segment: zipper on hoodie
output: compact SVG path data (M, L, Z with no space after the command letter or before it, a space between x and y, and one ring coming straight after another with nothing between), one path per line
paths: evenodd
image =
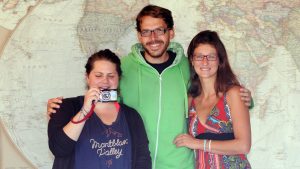
M159 74L159 111L157 123L156 130L157 135L156 136L155 152L153 164L153 168L155 169L156 167L156 161L158 149L158 145L159 135L160 122L162 107L161 108L162 104L162 76L161 74L163 73Z
M159 100L158 98L159 102L159 111L156 129L156 134L155 149L154 156L152 164L152 168L155 169L156 167L156 163L158 148L159 144L158 146L159 137L160 121L162 110L162 74L167 70L173 67L178 64L172 64L168 67L164 69L160 74L155 68L148 64L143 64L148 67L156 73L159 77Z
M156 161L158 149L159 144L158 146L159 137L160 122L160 121L162 110L162 75L166 70L171 68L175 66L173 63L172 65L171 65L163 70L159 75L158 71L156 69L149 65L158 75L159 77L159 100L158 98L159 102L159 111L156 129L156 137L155 150L154 154L153 165L152 163L153 169L157 168L156 167Z

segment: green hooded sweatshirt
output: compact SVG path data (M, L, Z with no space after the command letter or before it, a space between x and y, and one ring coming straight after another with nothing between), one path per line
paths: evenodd
M187 133L187 105L187 91L189 76L189 68L188 61L184 54L184 50L180 44L173 42L172 41L167 49L176 53L176 57L172 65L167 68L160 74L145 61L140 52L144 50L140 43L132 46L132 51L126 56L122 58L121 63L123 74L120 84L121 94L122 101L129 106L133 107L139 112L143 119L148 137L150 150L152 159L152 168L157 169L194 169L194 164L193 151L184 147L178 148L172 143L176 136L183 133Z

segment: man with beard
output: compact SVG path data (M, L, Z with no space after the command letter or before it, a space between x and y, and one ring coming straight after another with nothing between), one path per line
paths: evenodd
M120 84L122 98L124 103L135 108L141 115L143 119L150 144L149 144L152 160L152 167L155 169L193 169L193 155L192 151L186 148L177 148L172 142L175 137L181 132L187 133L187 122L186 117L188 103L187 102L187 91L189 75L189 68L188 61L185 56L182 46L178 43L170 41L174 36L172 12L167 9L152 5L148 5L141 10L136 19L136 23L137 35L140 42L132 46L132 51L126 56L122 58L121 66L124 73Z

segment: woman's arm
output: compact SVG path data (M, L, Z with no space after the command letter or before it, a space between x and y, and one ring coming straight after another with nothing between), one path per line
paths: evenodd
M48 124L48 139L49 147L52 153L56 156L64 156L68 155L73 152L76 142L75 140L70 138L64 131L63 128L69 123L71 119L80 109L80 105L76 106L77 103L78 105L77 99L79 98L69 98L63 100L65 101L61 104L61 108L54 114L52 114Z
M137 140L136 147L136 162L134 167L132 168L137 169L151 169L151 160L149 148L149 143L148 139L144 125L143 121L140 115L136 112L136 117L134 121L131 121L131 123L135 123L137 125L133 126L136 128L134 129L136 136L136 142Z
M234 86L236 87L231 88L227 93L227 102L229 106L230 110L230 115L231 115L234 134L235 139L232 140L224 141L216 141L212 140L210 144L210 152L220 154L225 154L229 155L236 154L246 154L250 151L251 145L251 130L249 112L248 108L240 98L240 93L239 95L240 87ZM207 141L206 145L207 149L205 150L208 150L209 142L211 141Z

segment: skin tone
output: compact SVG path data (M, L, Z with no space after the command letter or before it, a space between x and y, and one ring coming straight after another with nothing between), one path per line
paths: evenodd
M89 87L89 89L84 96L84 100L83 109L90 110L92 105L93 101L98 100L100 96L101 89L117 89L119 82L119 76L116 70L116 65L110 61L104 60L99 60L94 62L92 71L86 76L86 81ZM116 120L118 113L114 103L106 103L96 102L94 111L101 121L105 124L110 125ZM77 141L83 128L85 121L78 124L74 124L70 122L63 128L64 132L73 140ZM79 111L74 118L77 122L78 121L84 118L83 113Z
M163 63L167 61L169 57L167 53L167 47L169 46L170 40L174 38L174 30L172 29L168 29L165 34L161 35L156 35L153 31L149 37L143 37L138 31L137 35L140 42L144 48L145 50L145 59L149 62L154 64L158 64ZM166 24L162 19L158 18L154 18L150 16L144 16L140 25L141 31L146 30L153 30L159 28L163 28L167 29L167 25Z
M137 32L137 36L139 40L140 44L141 43L145 50L145 59L149 62L153 64L158 64L163 63L167 61L169 57L167 51L166 51L171 39L173 39L175 35L174 29L173 28L168 30L165 34L157 36L153 31L150 37L142 37L139 32ZM141 25L140 26L141 30L153 30L159 28L167 28L167 25L162 18L154 18L150 16L144 16L142 19ZM56 113L56 109L60 108L59 104L63 102L62 101L63 97L58 97L50 99L49 99L47 103L47 112L48 118L51 114L52 113ZM248 89L242 88L240 90L240 97L242 101L244 101L245 106L246 105L250 107L251 93Z
M200 81L203 86L203 94L198 97L195 98L196 103L198 102L196 109L202 112L197 114L202 124L205 124L205 118L206 120L208 116L210 112L210 111L217 102L219 99L219 95L221 94L216 95L216 93L214 87L215 80L217 76L217 73L219 61L218 59L215 61L208 61L206 57L201 61L192 61L192 64L196 72L200 78ZM211 45L203 44L205 45L200 45L196 48L194 53L200 55L217 55L217 51Z
M240 87L236 86L227 91L227 101L230 107L233 127L233 131L235 136L235 140L221 141L217 141L215 140L211 141L211 150L210 152L218 154L234 155L237 154L246 154L249 152L251 145L251 133L249 112L247 107L241 99L239 93ZM195 98L195 102L197 115L201 123L205 124L210 112L214 106L222 96L224 93L215 93L214 85L216 81L219 60L213 61L208 61L206 57L201 61L192 61L192 64L196 72L200 79L202 86L202 93ZM193 149L198 149L203 150L204 142L203 140L196 139L192 136L188 134L181 134L175 138L174 143L177 147L187 147ZM217 53L216 49L212 46L208 44L201 44L197 46L194 52L194 55L198 55L200 54L204 55L215 54ZM206 150L208 150L208 142L206 145Z

